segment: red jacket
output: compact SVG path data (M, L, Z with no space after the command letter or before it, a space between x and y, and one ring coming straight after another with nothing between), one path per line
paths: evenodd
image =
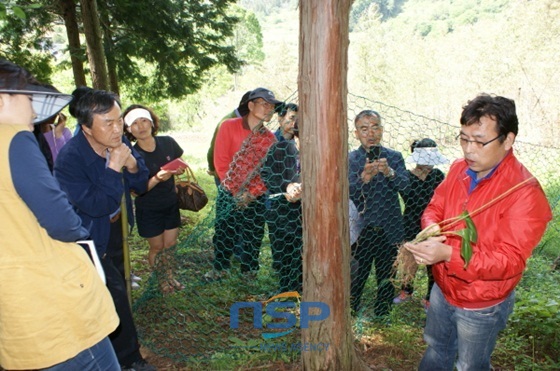
M520 280L527 260L545 232L547 224L552 218L551 210L545 195L538 181L534 179L496 203L471 217L479 234L477 244L472 244L473 254L467 269L464 269L464 261L460 255L461 238L456 236L447 236L446 244L452 246L453 251L449 262L441 262L433 265L433 273L435 280L449 303L457 307L473 309L489 307L502 302L514 289ZM468 191L471 179L466 173L468 166L463 159L454 162L446 178L437 189L422 218L423 228L434 223L458 216L463 210L474 211L533 175L516 159L511 150L489 178L481 181L469 196ZM461 222L450 229L457 230L465 228L465 223Z
M265 127L260 127L254 131L250 130L245 117L228 119L221 124L216 139L214 153L214 166L223 186L235 196L240 192L248 192L255 197L263 195L267 189L260 176L260 169L270 147L276 140L274 134Z

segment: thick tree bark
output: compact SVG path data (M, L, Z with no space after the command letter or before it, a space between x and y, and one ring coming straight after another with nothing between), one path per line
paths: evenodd
M298 112L301 133L301 153L304 196L303 200L304 246L303 256L304 274L304 302L324 302L330 307L330 317L321 321L311 321L308 329L302 329L302 343L312 346L321 343L329 345L327 351L302 351L303 369L308 370L358 370L367 368L354 351L350 312L350 260L348 202L348 135L347 112L347 83L348 23L351 0L300 0L299 91L300 108Z
M74 80L76 87L87 85L83 64L83 58L84 54L80 44L79 33L79 29L76 10L76 4L74 0L59 0L59 6L65 25L68 41L68 49L70 54Z
M96 0L80 0L83 25L88 51L88 58L91 71L92 84L95 89L109 90L108 76L107 71L105 54L103 44L103 40Z

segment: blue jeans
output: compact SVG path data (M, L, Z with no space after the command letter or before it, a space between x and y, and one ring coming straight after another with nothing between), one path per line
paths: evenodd
M419 371L453 370L455 361L458 356L456 367L460 371L477 371L490 370L490 359L495 346L498 333L505 328L509 316L513 310L515 291L510 294L504 302L486 309L476 310L467 310L450 305L444 297L437 283L432 289L427 317L427 322L424 332L424 339L428 346L419 367Z
M82 351L74 357L66 361L42 370L45 371L71 371L75 370L88 371L120 371L121 369L118 361L110 341L106 336L103 340L91 347Z

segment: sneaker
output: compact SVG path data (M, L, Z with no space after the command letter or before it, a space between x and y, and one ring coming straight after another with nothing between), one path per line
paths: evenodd
M123 371L157 371L157 370L154 366L150 365L147 361L141 358L141 359L133 363L129 366L122 366L121 369Z
M398 296L393 299L393 303L396 304L400 304L410 300L412 296L412 294L405 292L407 291L402 290Z
M137 276L133 273L131 273L131 281L134 282L138 282L142 281L142 278L138 276Z
M430 301L426 299L422 299L422 302L425 312L427 312L430 306Z
M227 276L229 272L226 270L222 270L218 271L218 270L213 269L204 274L202 278L202 279L207 282L212 282L220 280Z
M136 290L140 288L140 286L137 282L133 281L131 283L131 288L132 290Z

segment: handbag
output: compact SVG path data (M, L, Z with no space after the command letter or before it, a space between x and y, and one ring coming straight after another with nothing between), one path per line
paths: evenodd
M205 192L198 184L194 174L191 168L187 166L183 175L176 175L176 188L179 205L179 208L183 210L188 210L197 212L206 206L208 202L208 198Z

